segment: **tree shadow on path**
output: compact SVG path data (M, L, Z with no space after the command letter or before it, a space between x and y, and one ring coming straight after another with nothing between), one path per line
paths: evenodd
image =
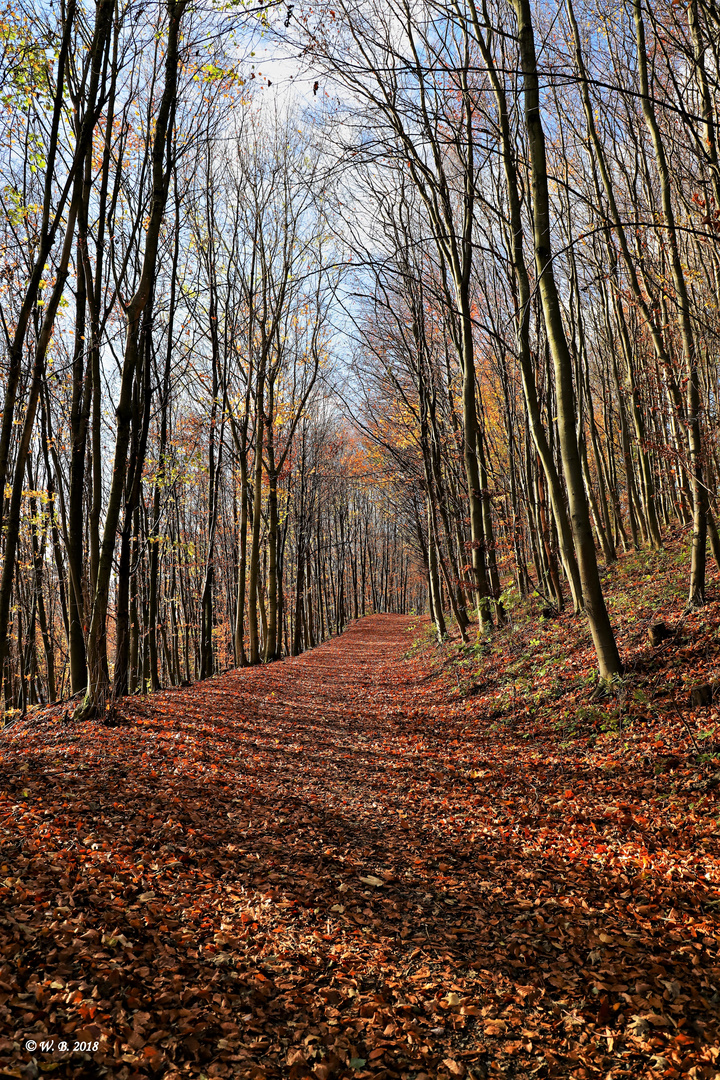
M641 792L650 782L640 767L618 779L573 757L534 765L516 733L493 733L482 717L449 706L422 659L404 659L411 619L374 615L305 656L123 704L126 725L111 729L46 722L17 729L2 749L2 890L0 1008L6 1037L0 1047L10 1075L35 1076L56 1064L60 1075L132 1077L524 1077L716 1076L719 1014L717 904L700 838L622 809L616 795L629 784ZM97 1052L27 1051L26 1039L100 1043Z

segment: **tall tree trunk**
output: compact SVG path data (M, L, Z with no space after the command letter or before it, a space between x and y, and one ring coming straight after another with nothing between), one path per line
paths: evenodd
M121 509L128 449L130 442L132 415L132 389L139 360L140 332L143 313L150 297L155 276L160 230L163 222L172 164L165 159L171 143L168 137L172 130L176 103L181 20L188 0L167 0L169 22L163 94L157 116L152 149L152 203L145 238L145 248L139 285L128 306L126 317L126 337L117 410L117 427L113 468L98 566L87 647L88 659L88 685L85 699L77 714L81 718L103 713L109 690L109 678L105 655L106 622L117 527Z
M586 611L597 656L600 677L608 681L623 670L601 588L577 441L572 361L565 334L559 297L554 275L550 225L550 208L544 133L542 123L533 26L529 0L512 0L517 19L521 62L523 71L525 119L529 145L534 218L535 262L544 320L554 365L558 434L567 491L574 542Z
M703 477L702 444L700 414L700 390L696 349L686 282L679 250L672 199L670 175L664 146L650 92L644 25L640 0L633 0L638 69L642 110L654 149L667 235L673 283L676 295L678 320L685 361L687 382L685 416L690 464L690 473L693 508L693 530L688 605L688 611L705 605L705 593L707 530L707 493Z
M470 9L477 41L491 80L497 106L511 230L511 253L516 291L516 334L523 392L531 436L544 471L560 544L560 554L576 612L583 608L582 586L573 544L573 538L560 479L542 420L538 397L535 371L530 344L530 327L532 294L523 243L524 230L518 180L516 155L511 133L507 96L483 33L474 0L470 0Z

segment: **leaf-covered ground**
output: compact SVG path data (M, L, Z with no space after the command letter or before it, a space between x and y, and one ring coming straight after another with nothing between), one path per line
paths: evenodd
M593 701L587 635L581 619L519 620L478 650L411 646L426 630L423 621L375 615L304 657L124 703L117 728L62 723L60 708L7 729L0 743L0 1053L5 1076L147 1077L353 1078L372 1077L712 1077L720 1075L720 987L716 706L688 709L686 683L714 676L718 661L718 604L680 620L672 556L630 556L615 574L627 608L614 607L630 672L613 697ZM95 1053L28 1052L25 1043L49 1037L100 1044ZM646 641L647 623L665 617L677 635L654 650Z

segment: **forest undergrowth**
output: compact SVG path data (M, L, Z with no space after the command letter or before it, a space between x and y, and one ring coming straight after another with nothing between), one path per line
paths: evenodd
M626 671L609 692L597 692L591 638L581 617L541 618L539 599L511 612L511 622L471 648L451 638L437 646L423 617L370 616L309 654L263 667L231 672L189 687L121 701L115 727L65 721L67 705L38 711L4 731L0 745L0 1071L9 1076L211 1077L288 1078L613 1077L714 1077L720 1074L719 853L720 729L712 688L720 661L720 609L717 574L710 583L711 602L695 614L683 615L687 553L671 543L663 553L631 553L607 571L604 584ZM654 647L647 635L661 621L670 634Z

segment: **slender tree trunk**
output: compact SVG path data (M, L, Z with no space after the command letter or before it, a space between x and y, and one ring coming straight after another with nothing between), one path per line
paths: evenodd
M474 0L471 0L470 9L477 41L489 73L497 105L512 238L511 251L516 289L516 334L523 392L530 431L544 471L560 543L560 554L576 612L583 608L582 587L573 542L573 538L561 483L542 420L538 397L535 372L530 344L530 326L532 293L523 245L524 230L518 181L516 156L511 131L507 97L483 33Z
M258 377L256 408L255 456L254 467L252 525L248 593L249 663L254 665L260 663L260 647L258 623L259 580L260 572L260 538L262 503L262 449L264 436L263 413L263 395L264 373L259 370Z
M245 666L247 662L244 637L244 626L247 568L247 539L248 517L248 483L247 452L244 436L242 449L240 453L240 510L238 576L236 614L234 634L235 650L235 661L238 666Z
M48 622L44 597L44 571L47 525L43 521L42 534L38 538L38 517L36 501L33 495L30 499L31 527L31 536L34 576L34 603L42 637L46 668L48 700L52 702L56 700L55 660L53 643ZM28 460L28 481L31 492L36 489L29 458Z
M553 359L557 402L558 434L570 510L570 516L586 611L597 656L600 676L605 681L622 672L622 666L601 588L577 441L572 362L563 325L561 306L553 272L548 183L544 133L542 125L534 36L529 0L512 0L517 19L524 88L525 119L529 145L534 218L535 261L545 326Z
M129 304L126 316L126 337L117 410L117 428L113 468L98 566L87 647L88 657L88 686L85 700L78 712L78 717L89 717L103 712L109 691L109 678L105 654L105 636L110 584L118 521L120 516L132 419L132 390L139 359L140 330L144 309L150 298L155 275L159 239L169 187L170 163L165 161L168 137L173 125L177 91L180 23L186 7L186 0L168 0L169 27L165 66L165 83L156 122L152 154L152 204L145 239L145 248L139 285Z
M650 92L643 17L640 0L633 0L638 69L642 110L654 149L667 235L672 275L677 301L678 320L686 367L687 379L685 418L690 459L690 474L693 508L693 530L688 609L693 611L705 604L705 592L707 531L707 494L703 476L702 443L700 413L700 390L696 350L686 281L679 250L672 199L670 176L665 150Z

